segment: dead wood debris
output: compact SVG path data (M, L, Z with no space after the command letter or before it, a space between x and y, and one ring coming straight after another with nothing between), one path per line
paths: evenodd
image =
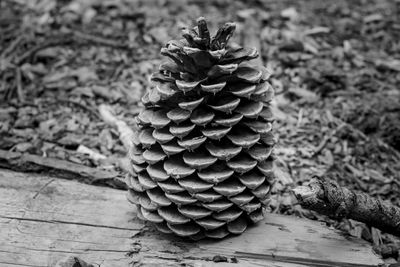
M87 167L87 166L59 159L43 157L30 154L0 150L0 166L4 168L9 168L18 171L27 172L51 171L55 175L59 175L63 177L74 178L81 177L88 180L89 183L93 183L94 181L118 177L119 173L115 171L107 171L96 168Z
M99 112L103 120L112 127L115 127L118 131L120 140L124 146L127 152L131 148L133 136L135 135L135 132L131 129L135 126L129 127L126 122L120 119L119 119L114 115L112 110L110 106L104 105L100 105L99 108Z
M335 180L317 177L311 180L305 185L296 187L292 190L300 204L304 207L318 212L325 215L332 216L339 219L346 218L359 221L393 235L400 236L400 208L376 198L374 198L365 193L352 191L345 187L341 187Z

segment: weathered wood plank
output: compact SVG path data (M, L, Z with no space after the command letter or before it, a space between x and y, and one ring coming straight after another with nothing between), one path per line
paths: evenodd
M104 262L101 266L126 266L129 262L129 258L124 255L130 251L132 241L130 237L136 234L144 225L129 221L134 215L132 210L124 195L121 191L81 184L76 182L7 171L1 171L0 177L0 266L7 263L31 266L53 266L57 260L67 255L76 255L96 263Z
M134 208L125 200L125 192L108 188L96 187L72 181L0 170L0 266L52 266L60 259L69 255L77 256L88 262L100 264L104 267L113 267L134 265L155 266L175 266L185 264L192 266L279 266L297 267L302 266L331 266L333 262L342 262L341 266L374 266L382 261L372 251L370 246L361 240L344 237L337 232L324 226L318 222L270 214L267 219L240 236L231 237L221 241L206 240L199 242L186 242L182 239L158 233L135 219ZM224 261L216 263L216 259Z

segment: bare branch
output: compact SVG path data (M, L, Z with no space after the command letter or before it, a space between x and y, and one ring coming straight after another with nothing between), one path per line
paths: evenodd
M400 208L376 198L374 198L365 193L352 191L344 187L340 187L336 181L319 178L315 178L310 181L308 185L298 187L292 190L302 207L313 210L319 213L332 216L338 218L347 218L359 221L393 235L400 236Z

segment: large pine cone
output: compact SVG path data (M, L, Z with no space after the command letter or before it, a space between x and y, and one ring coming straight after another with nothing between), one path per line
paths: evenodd
M132 171L127 176L126 182L129 187L128 200L137 205L138 218L152 222L160 231L198 239L203 237L222 238L230 233L239 234L245 230L249 222L257 222L263 218L263 211L274 176L272 170L272 149L275 142L272 132L272 114L269 104L273 96L273 90L268 80L270 74L265 68L249 65L246 61L256 58L258 54L256 50L227 44L235 29L235 24L227 23L211 38L204 18L199 18L197 27L192 30L184 30L183 39L170 41L160 52L172 60L161 64L159 71L151 76L154 87L146 93L142 99L145 108L137 117L139 130L129 155L132 163Z

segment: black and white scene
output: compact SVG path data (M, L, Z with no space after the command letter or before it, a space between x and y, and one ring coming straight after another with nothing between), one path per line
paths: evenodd
M269 267L400 267L400 0L122 0L0 0L0 267Z

